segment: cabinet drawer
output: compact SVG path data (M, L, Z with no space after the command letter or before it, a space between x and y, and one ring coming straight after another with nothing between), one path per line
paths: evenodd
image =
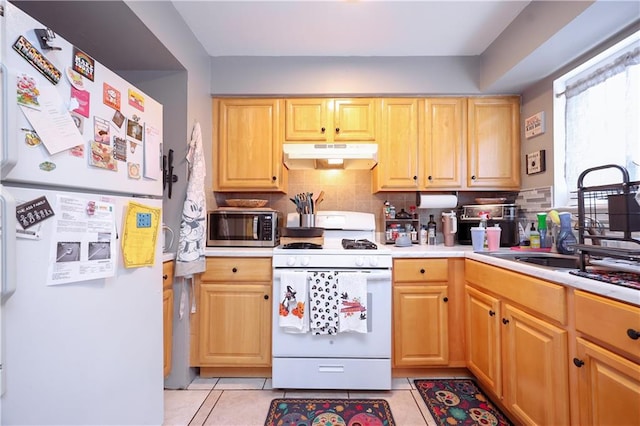
M448 259L395 259L393 267L393 276L394 282L419 282L448 281Z
M577 330L625 352L637 356L640 352L640 339L634 340L628 335L629 329L640 333L640 307L630 305L588 293L576 290L575 295L575 321Z
M488 265L472 260L465 260L465 280L475 287L484 289L514 302L532 311L545 316L562 324L567 324L567 303L566 290L563 286L535 278L530 276Z
M168 262L163 262L163 288L167 289L171 289L172 288L174 273L174 261L166 261Z
M240 282L253 281L258 281L262 282L271 281L272 277L271 268L271 258L247 258L224 257L220 258L206 258L206 271L201 274L201 281L236 281Z

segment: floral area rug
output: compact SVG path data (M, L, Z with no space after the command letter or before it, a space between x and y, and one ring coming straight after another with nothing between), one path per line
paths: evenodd
M345 399L273 399L265 422L265 426L396 426L389 406L386 400L372 399L357 400Z
M473 380L467 379L418 379L414 381L416 387L438 425L512 425L505 415L497 409L477 386Z

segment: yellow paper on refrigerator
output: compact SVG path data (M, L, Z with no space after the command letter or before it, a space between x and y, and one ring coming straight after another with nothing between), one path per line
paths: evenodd
M126 209L122 241L122 248L124 267L129 268L148 266L152 266L155 261L155 253L157 242L159 225L161 220L161 209L151 207L135 202L130 202Z

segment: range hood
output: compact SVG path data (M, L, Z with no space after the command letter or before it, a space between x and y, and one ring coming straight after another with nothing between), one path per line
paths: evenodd
M378 146L374 143L327 144L300 143L302 144L283 144L283 154L285 166L289 169L372 169L377 163Z

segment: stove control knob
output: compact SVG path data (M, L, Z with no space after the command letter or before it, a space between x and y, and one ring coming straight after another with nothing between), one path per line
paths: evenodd
M378 266L378 258L374 256L370 257L369 258L369 266L375 267Z
M302 266L308 266L310 263L310 258L308 256L304 256L301 262Z
M356 256L355 262L356 266L360 267L364 266L365 260L363 256L358 256L357 258Z
M292 256L291 256L286 259L287 266L294 266L296 262L296 258Z

